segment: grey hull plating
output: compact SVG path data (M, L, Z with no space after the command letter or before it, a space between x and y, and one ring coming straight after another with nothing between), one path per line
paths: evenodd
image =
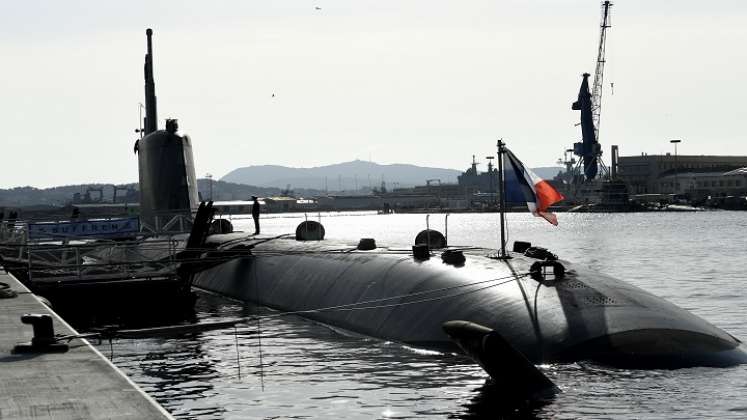
M560 281L538 281L525 275L535 260L518 254L506 261L487 258L488 250L465 251L466 261L461 267L445 264L438 256L421 262L406 253L383 249L362 251L322 242L300 242L290 239L277 239L254 244L255 255L232 260L195 274L194 286L242 300L254 302L283 311L306 311L412 294L418 295L366 304L361 307L305 313L305 317L362 334L428 348L446 350L455 348L441 327L445 321L467 320L497 331L515 348L534 363L591 359L607 364L646 367L726 366L747 362L747 356L738 340L695 315L627 283L562 261L568 273ZM211 239L220 248L221 235L214 235Z

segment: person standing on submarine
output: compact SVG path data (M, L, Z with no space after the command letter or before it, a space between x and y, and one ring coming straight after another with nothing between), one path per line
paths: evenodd
M256 196L251 196L252 200L253 200L252 209L252 217L254 222L255 228L255 235L258 235L260 232L259 218L260 214L260 205L258 201L258 197Z

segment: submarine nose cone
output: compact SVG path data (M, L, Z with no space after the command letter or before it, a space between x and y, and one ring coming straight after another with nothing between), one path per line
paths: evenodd
M587 358L608 365L623 368L648 369L673 369L693 367L728 367L747 363L747 347L736 339L729 340L716 336L694 331L671 329L642 329L613 334L592 340L571 350L574 359Z

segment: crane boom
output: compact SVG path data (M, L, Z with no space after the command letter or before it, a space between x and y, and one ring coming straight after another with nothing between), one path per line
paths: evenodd
M595 74L592 92L592 109L595 137L599 142L599 133L601 114L601 103L603 87L603 77L605 61L606 34L607 29L611 27L610 20L610 9L612 2L608 0L602 1L602 18L600 28L600 36Z

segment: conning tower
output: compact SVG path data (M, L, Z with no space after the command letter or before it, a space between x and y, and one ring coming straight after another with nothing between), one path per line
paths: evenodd
M135 149L138 154L139 174L141 223L155 231L169 230L167 225L176 215L189 216L199 203L191 142L189 136L177 134L178 126L176 119L166 119L166 130L158 130L157 121L155 86L153 72L152 30L147 28L147 52L144 65L146 115L144 123L144 137L136 143Z

